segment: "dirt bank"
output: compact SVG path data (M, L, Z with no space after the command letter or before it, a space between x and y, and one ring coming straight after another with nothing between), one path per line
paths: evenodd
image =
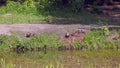
M72 31L80 29L80 30L84 30L84 31L88 30L92 27L94 26L88 25L82 25L78 24L64 25L58 25L44 24L0 24L0 34L12 35L11 34L13 33L11 32L19 31L24 33L29 32L35 33L39 34L45 32L54 32L58 34L63 34L67 32L72 32Z

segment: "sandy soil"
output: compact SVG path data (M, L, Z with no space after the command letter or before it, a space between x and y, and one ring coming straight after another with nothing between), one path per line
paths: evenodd
M2 34L11 35L12 33L11 32L19 31L24 33L29 32L35 33L39 34L45 32L54 32L58 34L63 34L67 32L71 32L75 30L79 30L77 29L87 31L88 30L92 27L94 26L92 25L82 25L78 24L64 25L58 25L44 24L0 24L0 34Z

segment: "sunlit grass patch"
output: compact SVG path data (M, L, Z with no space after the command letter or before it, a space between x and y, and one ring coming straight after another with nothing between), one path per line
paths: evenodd
M28 15L24 14L26 15L22 14L18 14L10 13L12 15L7 15L7 13L5 14L1 14L0 17L0 23L2 24L6 24L4 23L9 24L13 24L17 23L15 24L26 23L38 23L43 22L41 23L45 22L45 18L47 17L41 16L32 15Z

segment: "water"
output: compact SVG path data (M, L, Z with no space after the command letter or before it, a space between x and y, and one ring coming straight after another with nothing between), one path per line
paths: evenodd
M39 51L39 52L37 51L21 53L11 52L0 52L0 59L1 63L0 64L0 68L5 68L3 67L8 68L119 68L120 64L120 51L114 50L109 50L93 51L60 51L54 50L52 51ZM13 67L10 67L11 66Z

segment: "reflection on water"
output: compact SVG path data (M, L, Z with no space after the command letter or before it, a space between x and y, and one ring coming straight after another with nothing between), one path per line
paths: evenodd
M37 51L32 52L28 52L20 53L19 54L14 52L0 52L0 57L1 61L0 68L5 67L3 66L7 66L6 68L10 68L9 66L12 66L13 65L13 67L10 67L12 68L21 68L19 67L24 68L90 68L88 67L93 68L119 68L120 60L120 51L110 50L94 51L58 51L55 50L51 51L41 51L37 52Z

